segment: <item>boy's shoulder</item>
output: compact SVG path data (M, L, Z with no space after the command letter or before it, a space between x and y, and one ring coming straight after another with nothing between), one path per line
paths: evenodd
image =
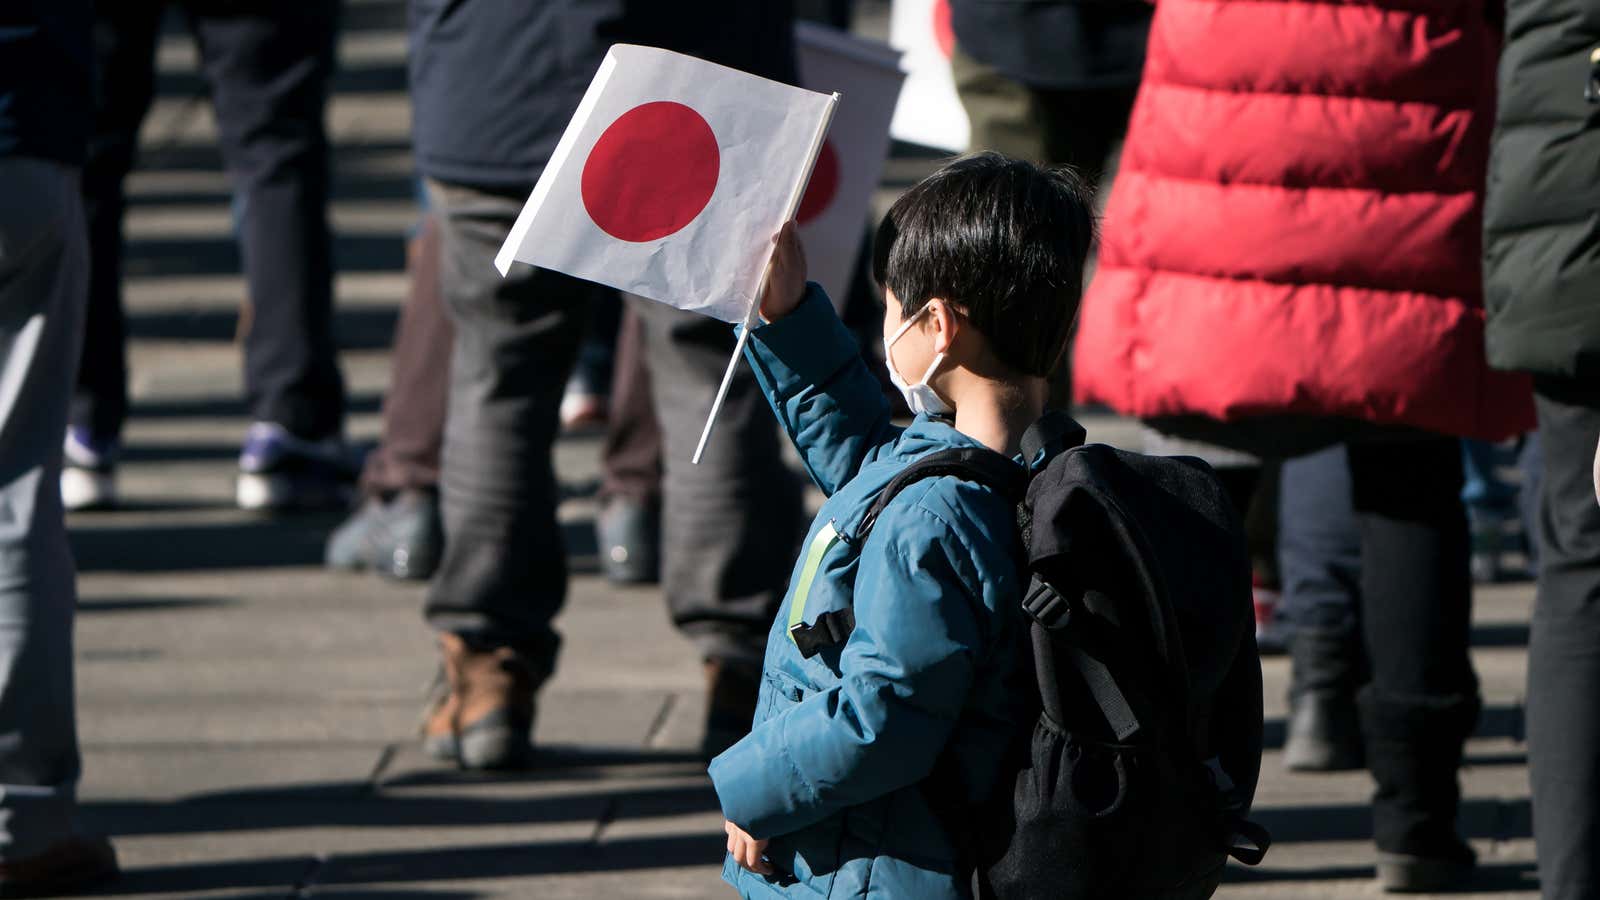
M1008 563L1019 541L1016 531L1015 505L1002 494L977 482L954 475L940 475L921 479L904 487L883 510L861 549L865 553L875 545L885 547L891 542L910 552L937 542L970 554L976 562L994 561L1002 553ZM865 465L838 495L850 508L846 519L837 523L845 534L859 534L861 521L880 494L899 473L934 450L905 453L892 451Z

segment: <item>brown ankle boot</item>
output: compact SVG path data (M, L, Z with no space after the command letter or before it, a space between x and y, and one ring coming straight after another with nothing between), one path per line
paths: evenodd
M424 752L456 759L463 768L476 770L523 768L532 760L531 732L536 711L534 680L529 668L510 646L476 650L456 634L441 633L439 637L448 692L442 692L423 727Z

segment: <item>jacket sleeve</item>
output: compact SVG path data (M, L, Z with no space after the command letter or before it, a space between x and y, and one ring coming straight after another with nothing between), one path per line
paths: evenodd
M849 481L878 448L897 437L899 430L890 422L890 410L879 384L867 368L855 339L839 320L821 286L811 282L802 301L788 316L753 330L746 352L760 385L779 420L796 447L812 480L828 496Z
M711 763L710 771L725 817L760 839L794 832L838 812L921 781L930 774L968 698L982 650L981 601L959 575L960 548L941 519L919 507L887 509L864 547L856 583L856 626L842 651L839 683L770 718Z

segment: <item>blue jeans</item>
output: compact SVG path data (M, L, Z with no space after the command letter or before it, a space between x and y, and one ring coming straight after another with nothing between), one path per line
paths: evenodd
M76 604L74 564L68 546L59 490L62 440L81 341L88 261L77 171L55 162L0 157L0 293L0 862L36 855L72 832L80 765L75 726L72 645L72 625Z

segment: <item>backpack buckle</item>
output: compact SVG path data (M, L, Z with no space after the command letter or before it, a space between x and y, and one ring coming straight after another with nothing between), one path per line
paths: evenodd
M820 613L813 624L798 623L790 629L791 637L804 658L809 659L825 648L844 643L856 626L852 608L846 608Z
M1025 598L1022 605L1025 612L1047 630L1057 630L1066 626L1070 620L1072 609L1072 603L1049 584L1035 577Z

